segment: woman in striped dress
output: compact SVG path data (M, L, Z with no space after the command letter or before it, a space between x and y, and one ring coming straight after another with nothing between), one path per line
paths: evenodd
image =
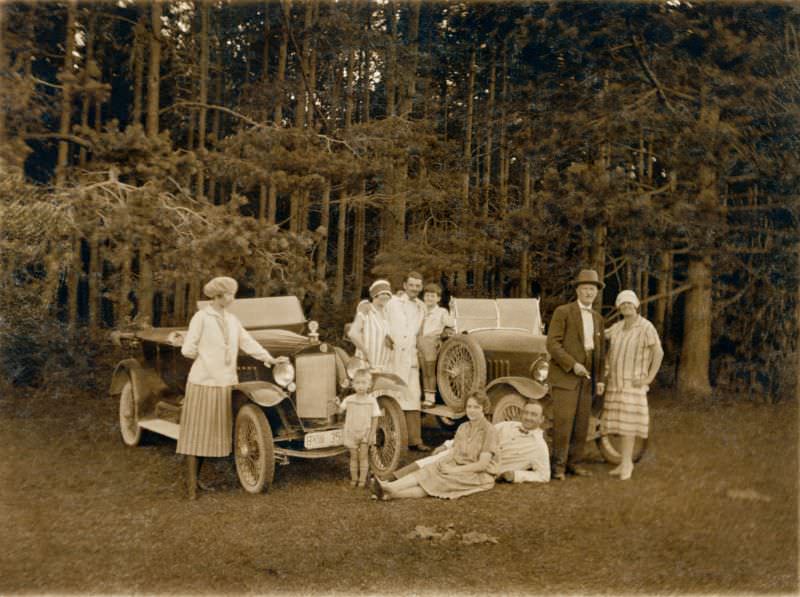
M624 290L618 294L615 304L624 318L605 331L605 336L611 342L606 360L606 382L604 408L601 420L602 431L607 434L618 434L621 438L622 463L609 473L623 480L630 479L634 467L632 458L635 437L648 438L649 426L649 414L647 400L647 392L657 373L664 355L658 335L653 325L638 313L640 302L634 291Z
M273 358L242 326L237 317L225 309L233 302L238 285L234 279L227 277L216 277L203 287L204 294L213 300L211 304L198 311L192 318L181 348L182 355L194 360L188 376L180 421L180 429L176 452L186 455L188 495L191 500L196 498L199 471L203 457L224 457L230 455L232 440L231 388L238 383L236 366L239 349L268 366L287 360L286 357Z
M385 280L376 280L369 288L371 301L363 301L358 306L355 318L349 329L348 336L357 348L356 357L365 360L369 369L385 372L389 371L393 353L385 307L392 296L390 283Z

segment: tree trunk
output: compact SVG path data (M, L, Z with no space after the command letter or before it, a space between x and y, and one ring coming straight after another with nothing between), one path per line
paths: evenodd
M693 255L689 257L688 272L688 282L693 287L687 292L684 313L684 330L677 379L677 387L680 394L704 398L709 397L711 393L709 374L712 315L712 290L711 257L707 255L703 256Z
M509 84L508 77L507 45L504 43L502 51L502 78L501 101L501 110L499 126L500 130L499 151L500 151L499 164L499 193L498 218L503 219L506 215L508 204L509 154L507 128L507 116L508 88Z
M529 252L530 240L527 230L521 234L522 243L520 262L519 297L524 298L529 296L530 277L531 273L530 268ZM531 173L530 159L525 160L523 179L523 211L527 214L531 214L532 196Z
M150 50L148 75L146 130L147 136L152 138L158 135L159 129L159 96L160 74L161 44L161 28L162 4L157 1L151 3L151 25Z
M276 221L277 201L277 190L275 184L271 183L270 182L268 192L268 198L267 221L269 225L274 225Z
M140 243L139 252L139 266L137 290L137 316L140 322L154 324L153 319L153 300L154 296L153 281L153 274L150 262L152 252L150 239L142 239Z
M132 124L142 124L142 103L144 84L144 49L147 32L146 23L146 17L143 11L135 28L133 53L134 73Z
M671 300L670 296L672 276L672 260L670 251L664 249L660 256L660 262L659 275L657 285L657 294L660 298L657 299L654 312L654 325L658 333L660 338L664 339L666 333L667 313L667 305Z
M405 86L399 112L403 118L409 118L413 111L413 104L416 93L416 74L418 63L419 29L421 0L410 0L410 9L408 29L408 45L410 53L408 71L405 77Z
M215 66L216 75L215 82L215 102L218 106L222 104L223 83L222 58L222 52L221 45L217 43L216 47ZM208 183L208 193L207 200L211 203L216 204L222 201L217 201L217 193L219 186L215 177L211 176ZM219 110L214 110L212 120L212 132L215 143L219 141L220 136L221 114Z
M288 26L291 19L291 0L282 1L283 21L281 28L281 40L276 77L276 84L278 91L274 114L274 121L277 126L282 126L283 120L283 100L285 96L285 84L289 36Z
M6 33L6 3L0 3L0 73L6 73L8 69L8 56L5 45ZM0 146L5 146L7 141L6 124L6 107L2 106L0 110ZM3 162L0 158L0 167L3 167Z
M365 28L365 32L362 41L361 73L362 89L362 116L361 121L366 124L370 119L370 87L369 83L371 76L371 72L369 66L369 58L370 54L369 47L369 39L371 28L371 8L370 3L368 0L365 4L366 9Z
M205 149L207 116L208 88L209 64L209 0L201 0L200 62L199 99L200 104L198 116L198 133L197 145L199 153L203 153ZM199 199L203 199L205 195L205 180L203 163L198 165L196 195Z
M336 274L333 301L334 305L341 305L343 301L344 289L344 278L346 251L346 225L347 207L348 199L345 191L342 191L340 195L338 216L337 239L337 255Z
M305 78L309 72L310 42L313 12L313 2L310 0L306 0L305 5L302 50L302 54L298 57L299 65L298 87L296 92L297 98L295 110L295 127L302 128L306 120L306 111L309 105L309 89L307 89Z
M388 37L387 41L386 74L385 84L386 106L386 116L396 116L396 91L397 61L396 57L398 40L396 28L397 30L396 4L395 0L389 0L386 5L385 10Z
M60 135L67 136L70 132L70 127L72 108L72 86L71 79L74 75L74 59L76 24L76 12L77 8L75 0L68 0L66 4L67 10L67 18L65 38L65 48L63 68L63 73L68 77L63 81L61 111L59 131ZM69 142L63 139L59 141L55 177L55 186L62 186L65 181L69 155Z
M346 93L345 114L344 125L345 131L350 131L352 125L355 106L354 86L355 76L354 70L355 68L355 49L351 47L348 52L347 75Z
M366 181L362 179L359 200L355 207L355 221L353 233L353 260L352 269L354 281L354 292L359 297L364 284L364 275L365 235L365 225L366 209L364 204L364 200L366 195Z
M325 282L328 247L330 236L329 230L330 220L330 201L331 185L330 181L326 181L323 189L321 207L321 218L320 225L324 230L324 237L320 239L317 251L317 260L316 264L317 272L317 280L321 282Z
M117 305L114 314L115 324L119 325L128 321L132 314L133 309L130 299L132 285L131 278L131 259L132 261L131 246L126 238L123 245L119 248L121 255L121 265L119 291L117 297Z
M474 91L476 67L476 52L474 47L471 52L469 74L466 93L467 99L465 130L464 137L465 137L463 153L464 169L462 188L462 209L468 209L470 204L470 195L469 191L472 154L472 136L474 109Z
M95 231L89 240L89 247L90 255L89 260L88 283L88 322L90 329L95 330L99 328L101 313L102 262L101 255L102 244L99 237L99 233Z
M91 65L94 61L94 45L96 22L97 19L94 8L90 8L89 24L86 36L85 44L86 50L85 61L83 73L84 83L88 82ZM84 90L82 101L81 116L81 127L85 129L89 127L89 113L91 106L91 95ZM81 146L79 150L79 163L82 168L86 165L87 155L86 147Z

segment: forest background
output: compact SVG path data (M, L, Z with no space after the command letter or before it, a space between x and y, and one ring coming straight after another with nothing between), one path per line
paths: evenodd
M572 297L570 281L583 266L598 269L608 285L599 305L609 316L617 290L635 288L668 349L661 378L684 397L744 396L773 402L798 396L799 361L798 102L800 95L800 10L791 4L691 3L675 0L634 4L380 1L120 2L0 3L0 368L15 385L106 387L109 330L142 325L185 325L208 277L225 272L241 281L241 296L296 293L329 337L338 336L372 278L387 276L396 288L409 268L443 284L446 297L541 296L545 322L556 305Z

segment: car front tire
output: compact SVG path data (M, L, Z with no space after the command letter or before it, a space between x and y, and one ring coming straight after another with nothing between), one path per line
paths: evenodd
M120 394L119 405L119 415L120 433L123 443L128 446L133 447L137 446L141 443L143 431L138 422L138 406L136 403L132 380L128 377L124 385Z
M405 416L398 403L390 396L380 396L377 400L383 414L379 419L376 434L376 444L370 448L370 468L375 475L381 478L385 478L397 468L405 452L408 438Z
M268 420L261 408L253 404L245 404L238 412L235 420L234 443L235 465L238 478L243 489L249 493L256 494L269 489L274 479L275 467L273 436Z

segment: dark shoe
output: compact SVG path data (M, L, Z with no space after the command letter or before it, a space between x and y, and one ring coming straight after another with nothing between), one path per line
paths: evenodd
M411 446L410 449L415 451L422 452L430 452L434 449L429 446L423 443L421 443L414 446Z
M592 472L586 469L579 466L571 466L567 468L567 472L572 475L576 476L587 477L592 476Z
M566 479L566 474L562 471L553 471L551 477L552 479L562 481Z
M197 483L197 488L203 491L207 492L211 492L215 491L215 487L198 480Z
M372 477L369 482L369 488L371 496L379 500L384 500L384 493L383 489L378 480L374 477Z

